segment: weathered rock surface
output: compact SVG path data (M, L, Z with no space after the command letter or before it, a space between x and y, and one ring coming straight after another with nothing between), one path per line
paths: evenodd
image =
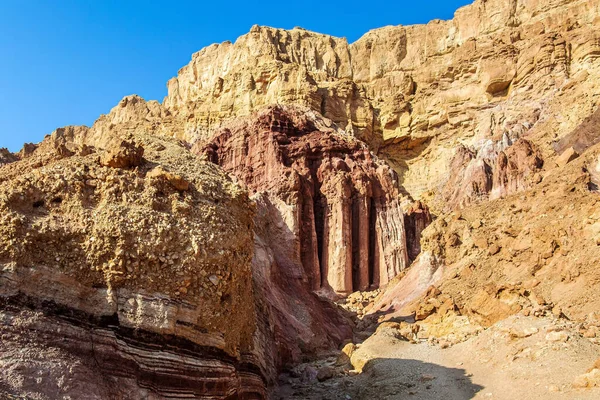
M144 148L146 161L138 164L140 149L133 152L136 166L129 162L106 167L98 163L103 154L64 155L64 135L60 132L48 138L23 160L0 167L0 318L2 322L2 340L0 344L0 395L47 399L62 398L168 398L178 396L224 398L264 398L266 375L252 343L256 322L251 270L253 251L253 213L247 194L210 163L201 162L177 142L137 135L135 145L127 144L126 148ZM191 189L184 192L150 175L156 165L186 178ZM111 154L121 154L121 145Z
M3 164L7 164L18 160L18 158L14 154L10 152L5 148L1 148L0 151L0 165Z
M386 27L369 32L356 42L349 45L346 40L299 29L289 31L257 26L233 43L216 44L199 51L168 85L169 93L162 104L130 96L97 122L94 134L102 136L112 130L126 130L137 124L151 130L189 141L209 137L226 120L249 114L271 104L302 104L320 113L367 143L381 157L389 161L399 174L400 182L414 198L428 198L428 191L436 191L451 177L451 159L460 144L479 149L481 142L502 143L505 136L513 143L523 136L539 147L544 159L551 156L552 145L582 122L597 106L600 93L598 56L600 51L597 26L600 22L600 8L596 1L578 0L528 1L477 0L471 5L459 9L451 21L433 21L425 25Z
M506 136L504 141L493 146L492 142L488 142L478 149L473 149L463 146L459 146L451 163L451 170L449 179L434 202L440 203L436 208L448 211L461 208L488 200L502 198L530 187L541 180L540 174L543 164L540 152L533 144L525 139L520 139L512 145Z
M600 136L599 132L600 122L600 107L595 112L588 117L575 129L570 133L562 138L553 146L557 153L557 154L561 155L571 148L573 152L580 154L582 153L590 147L600 142Z
M396 174L393 170L373 156L365 145L307 109L291 107L271 107L259 113L255 118L240 120L217 131L213 139L196 143L194 149L239 179L252 194L260 193L264 200L258 204L273 208L268 222L277 233L270 236L279 240L274 249L275 257L281 268L296 272L290 275L308 283L313 290L331 290L339 294L348 294L354 291L384 285L406 268L408 263L403 212L400 206Z
M412 262L417 258L421 251L420 239L423 231L432 221L432 217L428 208L421 202L417 201L408 208L404 216L407 248L410 262Z
M403 321L384 324L375 336L414 341L429 339L447 349L514 315L569 319L581 329L578 336L567 330L537 331L515 328L506 335L512 339L541 338L552 346L568 345L570 341L598 340L600 224L597 210L600 167L598 123L600 96L600 2L585 0L478 0L457 11L454 20L377 29L354 43L300 29L288 31L257 26L234 42L204 48L168 83L169 93L162 104L129 95L91 127L61 127L40 145L27 145L16 155L0 149L0 317L3 321L0 348L0 394L35 397L144 398L211 396L215 398L261 398L278 369L341 343L352 332L335 307L313 293L331 297L382 286L372 297L358 295L348 298L364 324L399 317ZM597 384L598 368L577 380L572 385L586 389ZM407 370L393 362L372 365L374 375ZM331 381L342 379L335 368L321 373L324 396ZM301 378L312 384L326 365L304 369ZM369 370L369 360L358 346L350 356ZM193 152L222 167L238 183L188 151L193 143ZM463 387L452 394L458 399L480 387ZM431 373L420 377L426 397ZM452 382L464 377L451 373ZM361 387L350 393L364 395Z
M453 334L455 338L471 336L482 327L486 328L513 315L550 316L576 321L585 335L593 340L597 336L595 312L600 306L598 291L599 274L596 266L600 256L600 226L597 209L598 195L591 183L592 175L589 171L596 165L600 149L598 144L567 165L550 170L542 181L531 188L499 200L465 208L438 218L423 233L423 251L404 277L390 285L370 311L373 315L384 315L384 319L415 313L422 316L421 333L424 337L439 337Z

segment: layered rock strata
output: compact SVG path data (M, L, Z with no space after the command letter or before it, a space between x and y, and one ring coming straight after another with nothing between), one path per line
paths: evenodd
M478 149L486 141L501 147L508 139L513 144L523 137L538 146L544 160L554 156L553 146L595 110L600 99L600 76L598 25L600 21L600 8L596 2L584 0L524 1L478 0L456 12L454 19L413 26L391 26L371 31L354 43L297 28L290 31L257 26L233 43L215 44L199 51L168 85L169 92L163 103L127 96L108 115L102 116L88 134L95 142L113 131L126 132L141 129L171 136L190 142L207 139L228 120L248 115L271 104L301 104L321 114L369 145L370 149L397 171L400 183L413 198L429 202L452 177L452 157L461 146Z
M115 148L97 152L70 143L59 131L21 160L0 167L0 268L0 314L3 338L0 347L0 397L63 398L234 398L265 399L266 372L261 369L261 357L252 345L256 322L251 270L253 251L253 213L247 194L210 163L201 162L177 142L145 136L116 141Z
M456 12L454 19L413 26L392 26L370 31L352 45L344 39L297 29L289 31L257 26L233 43L216 44L199 51L168 85L169 92L163 103L150 102L138 106L149 125L166 118L178 122L168 127L157 127L164 132L189 141L208 136L226 120L248 114L270 104L302 104L331 119L342 128L367 142L371 149L390 162L399 174L400 182L413 197L420 197L431 190L436 191L448 179L452 154L458 145L476 146L482 139L500 143L504 134L513 142L524 136L539 137L544 157L551 143L577 126L591 111L599 100L598 69L600 8L596 2L585 0L525 1L478 0ZM113 116L103 122L107 128L127 119Z
M251 118L237 121L217 131L211 140L197 142L192 150L202 154L239 179L252 194L260 194L272 210L271 230L277 229L281 248L275 248L276 261L286 270L293 271L296 278L307 282L313 290L322 290L343 294L383 285L408 266L408 259L403 213L400 206L396 174L386 165L373 156L365 145L308 109L292 107L270 107Z

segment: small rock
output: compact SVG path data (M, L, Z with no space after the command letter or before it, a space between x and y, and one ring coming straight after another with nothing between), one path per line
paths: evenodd
M437 378L433 375L429 374L423 374L420 379L423 382L431 381Z
M118 145L108 149L100 158L100 164L103 166L115 168L130 168L141 165L143 161L144 148L132 141L128 140L123 140Z
M555 332L550 332L545 336L546 341L553 342L566 342L569 338L569 336L567 332L562 331L559 331Z
M420 306L415 315L415 320L419 321L425 319L431 315L436 311L436 307L433 304L429 303L425 303Z
M167 182L174 188L179 191L188 191L190 186L189 182L179 175L166 171L160 166L155 168L146 175L148 179L149 178L161 179Z
M485 249L488 248L488 243L487 238L483 237L478 237L474 239L473 242L475 245L476 246L481 249Z
M509 333L509 336L514 339L517 338L526 338L538 333L538 329L534 327L529 327L531 328L517 329L511 329Z
M583 334L584 337L589 339L594 338L598 335L597 334L595 327L592 327L585 331Z
M500 252L501 248L501 247L494 243L489 247L488 251L490 255L494 255Z
M573 147L569 147L571 148L566 149L558 158L555 163L560 167L564 166L578 157L579 157L579 154L575 151Z
M594 369L589 372L585 374L578 376L574 381L572 385L575 388L588 388L600 386L600 369Z
M215 275L210 275L209 278L210 282L214 284L213 285L217 286L219 283L220 279Z
M317 375L317 379L320 383L321 382L328 380L334 377L335 373L335 371L332 367L326 366L319 369Z
M301 376L301 380L304 382L311 382L317 379L318 371L313 367L309 365L307 366L306 366L302 372Z
M552 311L553 315L557 318L566 318L564 313L563 312L561 307L559 306L554 306L552 309Z
M341 352L336 361L336 365L340 366L344 366L351 365L350 361L352 356L352 355L356 349L356 345L352 343L347 343L343 348Z

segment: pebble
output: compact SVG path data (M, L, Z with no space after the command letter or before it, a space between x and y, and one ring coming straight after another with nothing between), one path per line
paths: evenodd
M561 331L557 331L559 332L550 332L545 336L546 341L553 342L566 342L569 338L569 336L567 332Z
M212 284L213 282L213 285L217 286L219 282L219 278L217 276L213 274L214 275L209 276L209 279Z

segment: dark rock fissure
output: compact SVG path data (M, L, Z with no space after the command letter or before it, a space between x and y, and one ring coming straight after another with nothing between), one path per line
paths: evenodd
M40 312L59 326L63 323L82 329L91 335L91 348L79 341L76 336L60 333L54 339L49 332L43 333L45 339L54 346L60 347L82 360L93 359L102 370L117 378L135 379L140 388L148 389L167 398L178 393L185 396L192 394L210 393L246 399L261 399L265 397L261 387L252 390L252 384L238 392L227 386L221 379L230 379L229 372L217 370L213 371L187 364L183 362L172 370L151 370L142 366L139 361L124 353L125 349L144 352L168 353L196 360L213 360L232 366L242 379L258 379L265 388L269 384L258 366L249 362L237 359L218 348L200 345L179 336L168 335L122 326L116 313L112 315L94 315L50 300L40 299L20 293L13 296L0 298L0 311L17 314L23 310L28 310ZM117 341L112 345L111 336Z
M352 200L351 215L352 215L351 219L352 245L352 285L353 291L360 290L360 267L361 269L360 261L360 218L359 199L357 194L355 194Z
M326 282L326 272L323 267L323 238L325 217L325 213L326 201L324 197L318 191L313 199L314 213L314 217L315 229L317 241L317 250L320 273L321 279L320 286L323 286Z
M374 198L370 198L369 201L369 241L368 264L369 276L369 285L371 286L375 284L375 263L376 229L376 218L375 207L376 207Z

